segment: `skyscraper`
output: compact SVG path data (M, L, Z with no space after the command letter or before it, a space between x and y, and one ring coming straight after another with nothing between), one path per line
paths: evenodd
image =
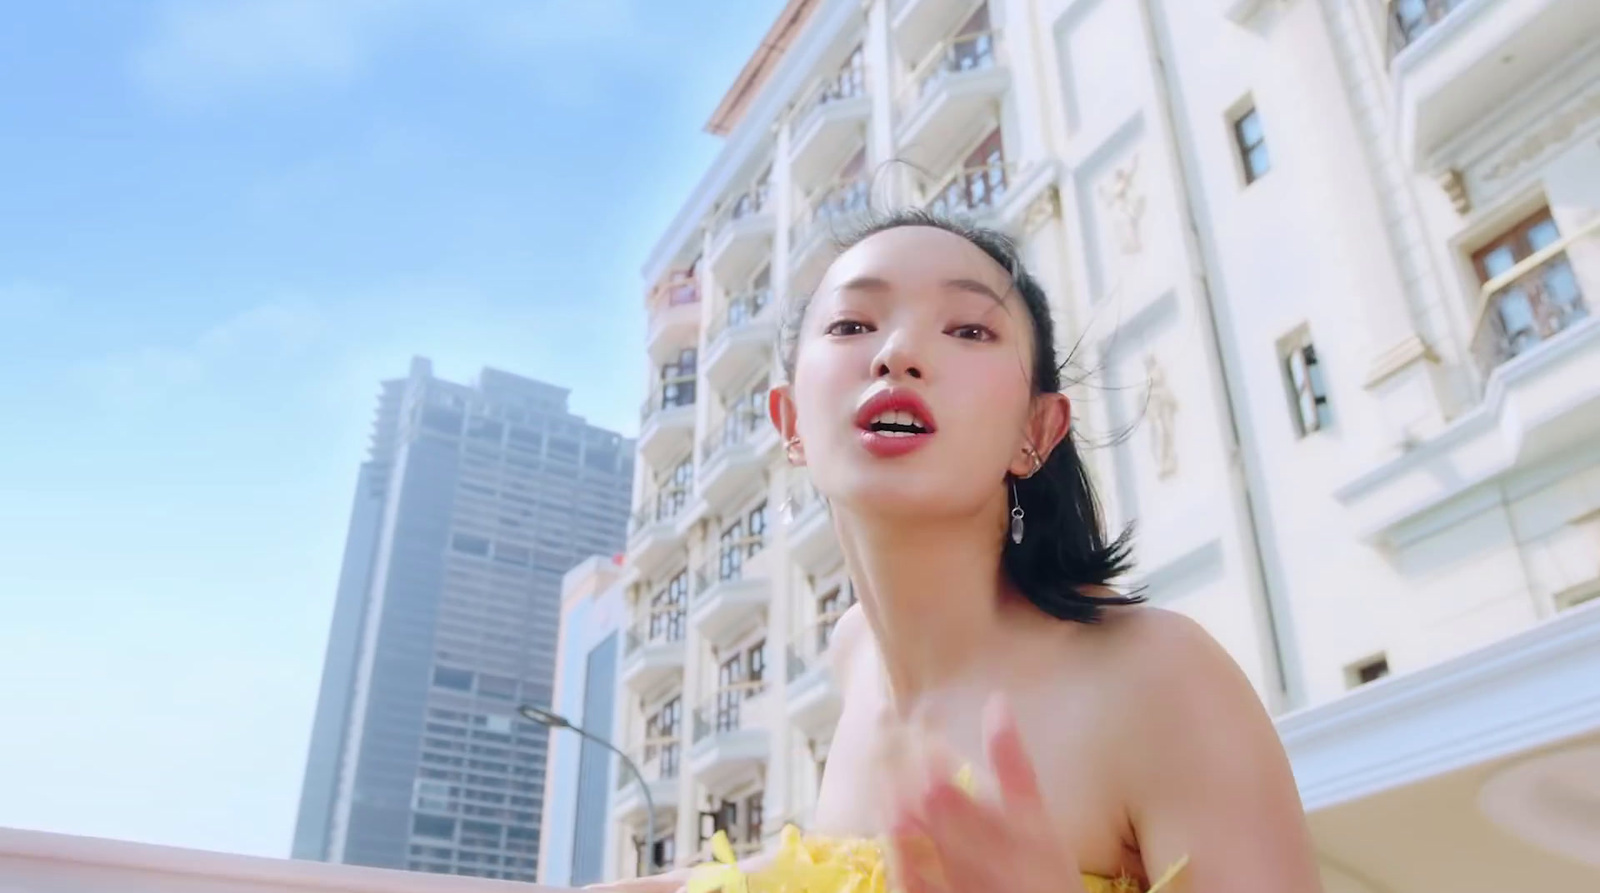
M622 545L632 480L633 444L567 412L567 390L487 368L470 387L436 379L427 360L416 359L406 379L386 382L379 400L370 458L360 469L292 852L297 858L531 881L535 878L548 731L516 716L518 703L550 704L563 574L586 556L617 551Z

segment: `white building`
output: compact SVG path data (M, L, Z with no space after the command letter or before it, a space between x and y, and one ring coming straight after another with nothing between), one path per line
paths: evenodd
M1015 233L1057 305L1064 343L1082 342L1079 366L1103 371L1078 389L1082 428L1104 436L1136 426L1123 443L1089 453L1113 522L1137 518L1139 575L1154 603L1196 617L1231 651L1276 716L1299 777L1330 891L1589 889L1600 883L1600 604L1577 607L1600 589L1600 247L1600 2L1569 0L792 0L711 121L727 143L646 264L653 387L644 414L625 580L633 612L616 727L651 774L660 863L688 862L717 826L752 848L786 820L806 821L838 703L816 660L850 592L825 512L785 462L764 416L777 304L816 283L837 234L869 209L914 203L973 217ZM636 872L646 808L636 784L616 788L610 868Z

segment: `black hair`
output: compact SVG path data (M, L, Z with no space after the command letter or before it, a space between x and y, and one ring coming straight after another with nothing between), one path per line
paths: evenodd
M1095 596L1084 593L1086 589L1108 587L1131 568L1132 527L1125 528L1114 538L1108 538L1101 509L1077 447L1075 426L1048 456L1035 475L1025 478L1012 478L1018 501L1025 511L1026 536L1017 544L1004 534L1002 565L1013 584L1040 610L1060 620L1094 624L1107 608L1143 603L1142 595ZM1001 232L960 222L922 210L900 210L869 223L837 241L841 253L878 233L907 226L934 227L966 239L1007 271L1031 321L1034 338L1034 359L1030 377L1034 394L1061 391L1063 364L1057 364L1054 328L1047 295L1025 268L1014 240ZM779 355L786 377L793 382L801 327L811 296L801 294L789 301L779 333Z

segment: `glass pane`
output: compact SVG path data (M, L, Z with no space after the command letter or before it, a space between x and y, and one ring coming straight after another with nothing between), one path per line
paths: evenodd
M1246 159L1247 168L1252 181L1261 177L1270 171L1271 166L1267 146L1263 143L1248 151Z
M1504 273L1515 265L1516 261L1513 249L1510 245L1500 245L1482 256L1481 262L1487 278L1491 279Z
M1253 108L1238 120L1237 125L1238 136L1242 147L1248 149L1261 143L1263 139L1259 116Z
M1536 252L1560 240L1560 233L1553 220L1546 219L1539 222L1530 227L1527 235L1532 251Z

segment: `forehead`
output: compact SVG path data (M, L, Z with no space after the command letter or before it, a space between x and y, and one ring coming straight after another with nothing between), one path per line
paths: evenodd
M862 278L880 279L898 288L917 289L923 287L935 288L950 281L970 280L982 283L1007 300L1012 300L1011 278L1008 271L966 238L937 227L925 226L902 226L873 234L848 249L830 265L818 291L822 294L832 293L845 283Z

